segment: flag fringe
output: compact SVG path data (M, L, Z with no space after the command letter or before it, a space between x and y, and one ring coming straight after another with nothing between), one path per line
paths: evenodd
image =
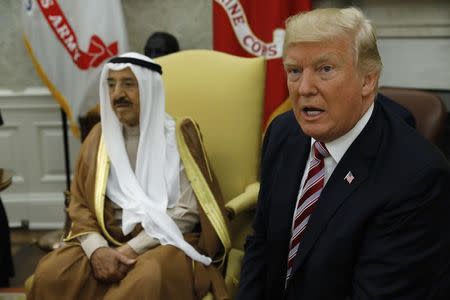
M39 76L43 82L47 87L57 102L61 107L66 114L69 121L71 130L73 135L78 138L80 137L80 130L78 126L73 117L73 114L68 103L67 99L60 93L56 87L50 80L42 67L38 61L36 57L29 41L24 32L23 38L27 51L37 72Z

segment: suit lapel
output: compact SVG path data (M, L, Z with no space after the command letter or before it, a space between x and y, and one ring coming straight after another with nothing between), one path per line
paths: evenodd
M300 135L291 136L283 150L283 154L276 180L275 188L273 192L273 198L276 199L274 203L278 209L272 209L274 224L271 224L273 233L280 237L287 235L290 235L290 231L295 204L303 171L305 167L309 152L310 139ZM283 245L286 249L287 252L287 245Z
M376 127L379 122L375 120L377 117L378 105L376 105L372 116L368 123L361 133L352 144L336 167L323 190L308 224L301 242L293 269L293 275L305 261L314 244L326 227L330 220L342 204L346 201L358 200L351 198L352 194L368 178L371 163L376 154L381 136L381 129ZM345 179L349 171L353 174L354 178L350 183Z
M295 202L297 198L300 182L308 157L309 152L308 151L311 140L300 135L293 137L287 142L283 152L283 157L281 161L279 172L276 185L278 189L276 192L277 198L277 207L281 208L273 211L279 215L275 216L282 228L291 227L292 219L294 212Z

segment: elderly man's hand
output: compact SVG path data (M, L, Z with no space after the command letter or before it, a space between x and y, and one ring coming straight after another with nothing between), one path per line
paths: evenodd
M115 249L119 250L118 251L126 256L131 259L135 259L139 256L138 255L130 245L126 244L123 245Z
M91 255L90 262L94 276L97 280L108 283L113 283L118 282L124 278L136 261L127 257L127 256L115 249L107 247L101 247L94 251L95 252Z

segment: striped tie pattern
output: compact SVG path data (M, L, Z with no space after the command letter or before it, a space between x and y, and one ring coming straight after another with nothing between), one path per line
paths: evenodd
M308 171L307 177L294 213L294 220L293 224L288 257L286 283L287 283L291 275L292 269L299 246L299 245L307 224L317 201L318 200L324 185L324 176L325 172L324 167L324 158L330 155L324 144L321 142L315 141L313 147L313 154Z

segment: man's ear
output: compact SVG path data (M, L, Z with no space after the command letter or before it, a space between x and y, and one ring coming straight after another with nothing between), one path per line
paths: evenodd
M379 77L379 72L373 71L374 72L370 72L364 76L363 84L362 89L362 96L365 97L373 93L376 89L377 84Z

